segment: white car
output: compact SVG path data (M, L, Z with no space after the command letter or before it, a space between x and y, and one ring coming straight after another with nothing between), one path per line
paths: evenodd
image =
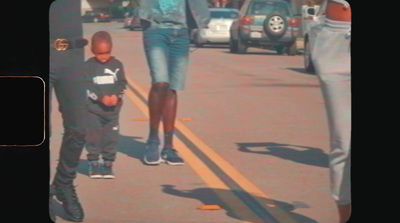
M229 8L210 8L210 13L211 19L208 25L208 28L204 29L196 29L192 31L191 37L192 41L197 47L201 47L205 44L215 43L222 44L229 44L230 38L230 33L229 31L233 21L238 18L239 12L237 9Z

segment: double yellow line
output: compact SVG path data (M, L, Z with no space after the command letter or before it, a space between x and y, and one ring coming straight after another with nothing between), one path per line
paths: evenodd
M272 200L245 177L197 136L180 121L176 119L175 128L181 133L206 156L221 170L230 178L246 193L252 196L257 203L270 215L279 222L286 223L293 223L297 222L285 212ZM213 189L217 196L228 206L234 211L238 218L242 219L246 219L246 222L269 222L253 209L246 205L243 200L238 197L228 185L224 182L197 156L178 137L174 136L175 147L191 167L211 189ZM148 108L144 101L140 97L144 99L146 94L144 91L138 84L131 79L127 77L128 85L137 92L136 93L128 88L125 93L129 98L139 109L148 119ZM229 194L225 192L229 190Z

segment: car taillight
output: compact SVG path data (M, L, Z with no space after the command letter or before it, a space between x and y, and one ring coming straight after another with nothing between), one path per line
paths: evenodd
M110 16L106 14L100 14L99 17L102 18L108 18Z
M240 24L243 25L249 25L253 24L254 20L254 17L252 16L244 16L240 18Z
M300 19L298 18L290 18L289 21L289 26L295 27L299 27L300 25Z

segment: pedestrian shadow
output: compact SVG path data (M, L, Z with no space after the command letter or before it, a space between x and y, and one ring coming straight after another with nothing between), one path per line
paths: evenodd
M224 53L229 54L233 54L241 56L246 55L270 55L281 56L285 56L283 55L279 55L274 52L268 51L269 50L261 51L252 51L250 50L245 53L241 54L235 53L228 51L221 51ZM265 49L260 49L263 50Z
M132 158L134 158L139 160L143 162L142 157L144 156L145 148L145 143L136 140L138 139L142 139L142 137L138 137L124 136L120 135L117 146L117 152L123 153ZM77 169L77 173L84 175L89 176L89 163L88 161L84 159L80 159L79 165L78 165Z
M297 88L301 87L308 88L318 88L321 86L317 84L301 84L283 83L257 83L255 84L251 84L251 86L258 87L290 87Z
M238 146L238 150L244 152L258 154L270 155L300 163L315 166L327 168L329 167L329 159L328 155L318 148L308 147L296 145L276 143L270 142L257 142L253 143L236 143ZM263 147L263 151L256 150L254 149L257 148Z
M309 72L304 68L286 68L286 69L294 71L300 73L310 75L315 76L315 72Z
M141 28L137 28L133 29L127 28L128 31L133 32L143 31L143 29Z
M77 173L87 176L89 176L89 162L87 160L81 159L80 158L79 164L77 168Z
M206 44L201 47L198 48L200 49L204 48L217 49L224 49L229 48L229 45L219 44L215 44L209 43L211 44Z
M175 185L161 185L162 189L164 193L180 197L194 199L198 200L204 205L217 205L226 212L226 215L230 217L241 221L252 222L257 222L257 218L256 220L255 217L250 217L248 213L250 209L239 209L237 210L233 208L234 204L228 205L223 202L219 197L227 197L232 196L232 193L237 194L241 194L246 193L240 190L230 190L211 188L199 188L191 190L183 190L175 189ZM292 212L298 208L309 208L309 206L304 203L300 202L293 202L293 204L288 203L267 198L263 198L252 196L265 207L268 206L268 210L271 211L274 209L278 210L279 209L295 220L299 223L317 223L317 221L302 215ZM244 201L245 203L249 201Z
M142 137L129 136L125 136L121 135L117 146L118 152L122 153L132 158L134 158L140 160L144 164L143 159L145 151L146 145L146 143L138 141L137 139L142 139Z

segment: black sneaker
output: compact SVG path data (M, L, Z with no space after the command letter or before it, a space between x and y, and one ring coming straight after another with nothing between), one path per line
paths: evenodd
M160 164L161 160L159 148L160 141L147 141L146 148L146 150L144 158L144 162L147 164L152 165L156 165Z
M78 222L82 222L84 217L84 213L81 205L76 194L75 187L72 185L69 186L63 187L59 186L55 186L55 195L57 199L61 202L66 214L70 219L71 221Z
M172 147L166 147L162 149L161 156L162 158L167 164L172 165L183 165L184 163L183 159L179 157L176 150Z
M103 174L102 169L103 168L101 163L97 161L92 161L90 162L89 163L89 177L93 179L99 179L103 178Z
M112 169L113 163L111 162L105 162L103 166L103 178L106 179L114 179L115 177L115 176Z

